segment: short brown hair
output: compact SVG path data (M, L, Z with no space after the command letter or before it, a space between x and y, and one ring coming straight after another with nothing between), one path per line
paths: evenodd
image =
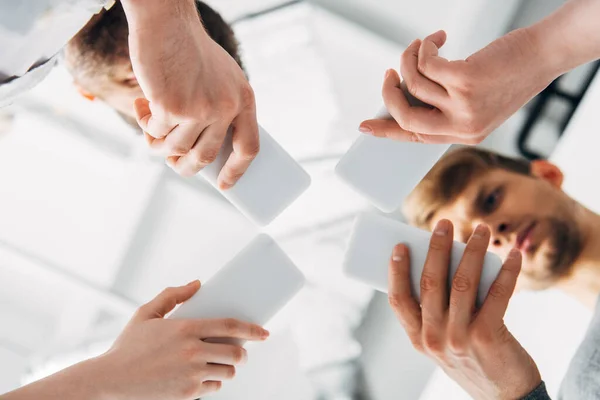
M440 208L452 202L464 191L471 180L490 170L499 168L525 175L531 175L530 161L508 157L489 151L473 147L463 147L448 153L438 161L407 198L404 203L403 212L410 224L424 229L428 228L432 218Z
M71 74L80 81L92 78L97 75L99 70L110 72L110 67L116 63L130 56L128 38L129 31L125 13L121 3L117 1L115 5L93 17L67 45L69 56L74 68L70 68ZM198 14L209 36L225 50L229 53L232 58L243 68L239 52L239 44L230 25L225 21L219 13L200 0L196 0L195 3Z

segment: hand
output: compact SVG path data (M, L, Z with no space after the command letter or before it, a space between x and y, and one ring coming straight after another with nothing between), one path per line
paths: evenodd
M401 72L409 92L415 97L435 108L411 107L400 87L400 77L394 69L387 72L383 88L384 103L395 120L369 120L362 123L360 128L362 132L403 141L429 143L452 143L477 144L554 80L559 74L541 54L533 35L528 29L520 29L500 38L465 60L450 61L438 55L438 51L446 42L445 31L436 32L421 41L415 40L402 55Z
M83 362L0 397L3 400L23 400L37 398L52 400L77 400L81 399L98 400L106 399L123 400L190 400L219 390L223 380L233 379L235 373L235 366L244 363L247 358L246 350L235 345L205 343L204 338L229 338L247 340L265 340L270 334L259 326L230 319L218 320L169 320L164 318L176 305L190 299L200 287L198 280L182 287L168 288L150 302L140 307L110 350L103 355Z
M145 99L139 99L134 103L138 122L143 130L150 146L168 156L167 164L183 176L192 176L216 159L230 125L233 133L233 151L220 173L219 184L222 189L230 188L239 180L259 151L259 142L254 93L242 70L230 55L207 35L199 19L193 0L177 0L173 1L155 0L149 1L129 0L123 2L129 23L130 35L130 52L134 73L145 95Z
M407 248L401 244L395 247L389 270L389 298L391 306L402 324L416 349L432 358L448 375L458 383L475 399L516 399L524 397L541 384L540 374L533 360L508 330L504 323L503 318L516 284L521 265L521 254L516 250L512 251L491 288L483 305L477 311L475 302L484 258L490 239L490 230L484 226L478 227L469 241L458 269L452 281L450 294L447 289L449 260L453 241L453 227L449 221L441 220L432 235L429 251L421 278L421 306L416 302L411 293L410 278L410 262Z
M153 300L140 308L109 351L99 359L100 369L104 372L106 388L114 399L173 400L197 398L216 391L220 389L222 381L232 379L235 374L235 366L244 363L247 358L246 350L241 347L225 344L213 344L202 341L208 338L234 338L246 340L265 340L269 333L255 325L228 319L222 320L166 320L162 318L178 304L187 300L199 289L200 283L196 281L185 286L167 289Z

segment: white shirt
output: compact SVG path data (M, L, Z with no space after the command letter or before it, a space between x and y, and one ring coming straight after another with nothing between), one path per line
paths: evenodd
M61 49L89 20L93 15L112 5L115 0L0 0L0 107L4 106L13 101L15 97L33 87L47 76L54 64L54 58Z

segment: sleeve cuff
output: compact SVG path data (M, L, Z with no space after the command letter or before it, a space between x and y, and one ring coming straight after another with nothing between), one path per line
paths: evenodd
M526 396L520 400L551 400L550 396L549 396L544 382L542 382L539 386Z

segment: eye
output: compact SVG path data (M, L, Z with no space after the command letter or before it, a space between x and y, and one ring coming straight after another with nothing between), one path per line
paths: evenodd
M136 78L134 77L132 78L128 78L121 81L121 84L126 87L131 88L137 87L138 86L138 82Z
M499 206L501 202L502 198L502 188L498 188L493 191L484 197L481 206L481 210L486 214L490 214L496 210Z

